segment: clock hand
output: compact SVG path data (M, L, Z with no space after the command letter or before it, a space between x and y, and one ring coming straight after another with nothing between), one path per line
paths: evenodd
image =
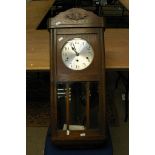
M79 56L79 53L77 52L74 44L71 44L71 47L74 52L75 52L76 56Z

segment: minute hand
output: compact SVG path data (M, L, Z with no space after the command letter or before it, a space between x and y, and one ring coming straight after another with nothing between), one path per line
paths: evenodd
M72 50L75 52L76 56L79 56L79 54L76 50L74 43L72 47L71 45Z

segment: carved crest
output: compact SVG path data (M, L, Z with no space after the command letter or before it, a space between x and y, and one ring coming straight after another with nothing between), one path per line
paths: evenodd
M77 12L73 12L73 13L68 14L67 13L66 18L68 18L72 20L80 20L86 18L88 15L84 13Z
M83 9L79 8L73 8L71 9L70 9L60 13L56 16L50 19L49 26L50 28L63 27L104 27L104 24L103 17L100 17L93 13L94 12L87 11Z

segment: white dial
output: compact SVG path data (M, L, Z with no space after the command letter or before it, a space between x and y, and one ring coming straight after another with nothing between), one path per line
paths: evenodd
M92 63L94 56L94 52L92 46L85 40L81 38L74 38L74 39L67 41L67 43L63 46L62 51L62 58L64 65L70 69L75 70L82 70L86 68Z

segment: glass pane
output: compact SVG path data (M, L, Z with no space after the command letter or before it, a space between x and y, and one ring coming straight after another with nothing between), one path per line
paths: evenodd
M58 129L63 129L63 127L66 121L66 92L65 87L66 89L65 83L57 83L57 89L56 87L57 91L57 125Z
M98 82L90 82L90 128L95 129L99 127L99 121L98 123L99 119L98 117L99 111L99 99L98 86Z
M69 129L72 130L83 130L85 129L86 119L86 92L85 83L83 82L73 82L75 83L71 83L70 86L71 95L70 98L70 124Z

